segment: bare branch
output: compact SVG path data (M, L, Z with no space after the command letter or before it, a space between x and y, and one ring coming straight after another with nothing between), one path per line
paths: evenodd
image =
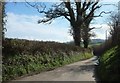
M71 21L70 18L69 19L66 15L62 15L69 21Z
M110 4L106 3L108 4L103 4L101 5L107 6L112 5L116 7L119 7L115 4Z
M67 16L70 16L68 12L67 13L66 11L59 6L63 5L63 3L61 3L58 5L54 5L52 6L53 8L52 8L47 11L45 11L46 7L45 5L41 5L41 3L38 7L37 3L33 4L31 4L25 0L27 4L36 9L38 9L36 10L40 13L44 13L46 18L47 19L39 20L38 23L45 23L50 21L56 18L63 16L69 21L71 21L69 17ZM42 10L40 10L41 7ZM54 7L55 9L53 9Z
M89 14L85 17L84 21L86 21L89 18L91 17L92 14L93 14L96 9L100 8L101 6L96 6L98 3L97 1L95 4L93 4L92 8ZM96 7L95 6L96 6ZM92 16L93 17L93 16Z
M39 4L39 7L37 3L33 4L31 4L25 0L26 3L37 10L39 13L45 13L46 15L45 8L46 10L46 5L42 6L43 5ZM43 10L40 10L41 9Z
M45 23L53 19L54 18L45 18L47 19L40 20L39 19L38 24L41 23Z
M94 26L93 28L89 28L89 32L90 31L96 28Z
M112 13L112 11L108 12L103 11L98 15L92 17L102 17L103 12L104 14L108 14Z
M85 12L90 6L90 5L94 3L89 1L86 5L86 8L84 4L83 3L83 7L81 12ZM84 1L84 3L85 3L85 2Z
M70 2L64 2L67 9L68 9L71 20L71 21L75 21L75 17L73 9L71 7ZM69 1L70 0L68 0L68 1Z
M90 31L94 29L98 29L102 28L102 26L97 28L95 27L89 28L89 32Z

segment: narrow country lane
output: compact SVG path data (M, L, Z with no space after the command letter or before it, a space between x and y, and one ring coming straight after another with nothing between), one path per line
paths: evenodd
M72 64L71 64L61 67L58 68L50 71L43 72L39 74L35 75L22 78L15 80L13 81L95 81L94 70L95 63L96 59L95 55L94 57L91 58L83 61L76 62Z

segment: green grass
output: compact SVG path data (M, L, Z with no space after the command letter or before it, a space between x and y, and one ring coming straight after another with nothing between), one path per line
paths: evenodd
M3 81L11 80L24 75L30 74L34 72L36 73L40 73L40 72L56 68L57 67L58 67L68 64L78 61L82 60L87 59L93 56L91 53L73 53L73 55L71 54L72 55L67 55L63 53L59 54L55 55L57 56L52 56L47 54L41 55L20 55L10 56L7 58L6 59L6 63L3 64L2 69L3 69L2 72L3 77L2 78Z
M105 81L119 81L120 77L120 64L119 66L120 60L120 48L117 46L109 50L105 53L103 53L105 54L101 56L99 62L100 60L100 64L97 69L98 77L99 75L100 80Z
M103 43L90 43L88 47L98 46L102 44Z
M102 44L101 42L99 43L89 43L88 47L90 48L94 46L98 46ZM81 43L81 46L84 47L84 45L85 44Z

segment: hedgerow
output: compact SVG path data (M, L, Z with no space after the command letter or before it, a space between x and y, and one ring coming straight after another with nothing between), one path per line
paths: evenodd
M33 73L38 73L42 71L47 70L53 69L60 66L64 66L63 65L78 61L92 57L91 50L89 49L85 49L71 45L66 44L62 43L52 42L34 41L25 40L21 39L5 39L5 41L3 43L2 57L3 57L2 69L3 81L11 80L21 76Z

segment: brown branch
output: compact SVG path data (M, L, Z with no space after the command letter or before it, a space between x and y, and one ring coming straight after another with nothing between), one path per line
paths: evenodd
M77 21L79 21L79 16L82 16L81 13L82 15L81 10L81 2L75 2L76 4L76 10L77 16L76 14ZM78 23L79 23L80 22L78 22Z
M43 10L40 10L39 6L38 6L36 2L34 5L33 5L28 2L25 0L26 3L30 6L36 9L39 13L43 13L46 14L48 12L45 12L46 6L44 4L44 7L42 7L41 3L40 5L42 9L43 8Z
M57 7L56 10L53 12L57 12L55 13L60 16L64 16L68 21L71 21L70 18L67 17L70 16L68 12L59 10Z
M92 17L102 17L103 12L104 14L108 14L112 12L113 11L107 12L103 11L98 15Z
M38 24L41 23L45 23L53 19L54 18L45 18L47 19L39 20L38 19Z
M70 18L69 19L66 15L62 15L69 21L71 21Z
M98 29L102 28L102 26L98 28L95 27L89 28L89 32L90 31L94 29Z
M86 8L84 4L83 5L82 11L80 12L84 12L91 6L89 5L93 4L93 2L88 2L88 4L86 4Z
M59 5L55 5L51 6L56 8L54 9L52 9L52 8L47 11L45 11L46 7L44 4L44 6L40 5L42 9L41 11L40 8L37 4L38 3L32 4L31 4L25 0L26 3L32 7L36 9L38 9L36 10L40 13L44 13L46 15L44 16L48 18L40 20L39 19L38 23L45 23L50 21L58 17L64 16L68 21L71 21L70 18L67 17L71 15L67 14L69 13L67 12L62 11L59 7L64 3L60 3Z
M93 14L96 9L100 8L101 6L97 6L95 7L95 4L98 5L96 3L92 6L92 9L89 14L86 16L84 21L87 20L89 17L91 17L92 14ZM94 7L95 7L95 8Z
M71 20L71 21L75 21L75 17L73 9L71 7L70 2L64 2L67 9L68 9Z

